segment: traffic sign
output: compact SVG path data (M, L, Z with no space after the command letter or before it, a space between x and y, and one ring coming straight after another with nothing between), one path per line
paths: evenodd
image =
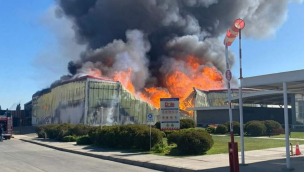
M154 115L152 114L147 114L147 122L154 122Z
M226 73L226 79L229 81L231 81L232 77L232 74L230 70L227 70Z

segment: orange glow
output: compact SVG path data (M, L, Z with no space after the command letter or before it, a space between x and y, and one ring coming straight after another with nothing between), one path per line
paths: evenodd
M133 84L131 79L132 71L131 67L126 71L119 71L115 72L113 79L115 81L119 81L122 85L126 89L135 96L151 104L156 108L160 108L160 98L172 98L170 97L180 98L180 108L183 112L193 115L192 111L186 111L187 106L193 106L193 102L190 101L185 103L186 99L192 92L194 87L202 90L219 89L224 87L224 82L222 74L215 67L211 66L207 66L202 63L199 59L194 56L189 56L185 61L184 68L179 70L178 66L174 71L164 75L164 88L158 87L154 87L144 88L144 90L140 92L136 92ZM101 76L101 72L98 70L91 70L90 74Z
M141 99L142 99L147 102L151 103L154 107L159 108L160 108L160 98L170 98L171 96L169 92L163 89L154 87L150 87L152 88L145 88L145 90L142 94L141 92L140 95Z
M96 69L90 69L88 73L89 75L93 76L98 77L102 76L102 74L100 70Z
M176 97L180 98L180 102L182 102L186 99L188 95L192 92L194 87L200 89L206 90L223 88L224 87L224 83L222 75L219 71L217 71L215 67L203 66L199 65L199 60L193 56L189 56L186 61L185 66L188 69L187 74L182 72L183 71L176 70L173 72L169 74L165 75L165 85L172 97ZM182 103L180 103L180 109L185 110L186 110L187 106L186 108Z
M132 69L131 68L127 68L129 69L125 72L123 71L116 72L114 75L113 80L118 81L130 92L134 95L135 93L135 89L131 80Z

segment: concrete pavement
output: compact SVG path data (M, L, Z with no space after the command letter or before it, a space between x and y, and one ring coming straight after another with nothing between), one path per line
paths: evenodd
M29 143L25 142L15 139L5 140L4 142L0 142L0 171L3 172L69 172L111 172L115 171L122 172L155 172L157 171L141 167L119 163L111 161L99 159L91 157L74 154L56 150L34 144Z
M134 153L119 151L110 151L106 149L97 148L90 146L83 146L77 145L73 142L66 143L53 141L48 139L40 139L21 135L15 137L21 140L45 146L59 150L75 153L83 155L125 163L164 171L176 171L180 172L185 171L204 171L209 172L214 171L218 172L225 171L225 172L229 171L228 154L207 155L179 158L164 156L159 156L150 154ZM251 151L245 152L247 166L241 166L240 168L242 172L252 172L257 170L266 172L279 171L285 167L285 147L277 148ZM304 167L304 156L291 157L291 165L295 168L295 172L303 171ZM304 149L304 144L300 146Z

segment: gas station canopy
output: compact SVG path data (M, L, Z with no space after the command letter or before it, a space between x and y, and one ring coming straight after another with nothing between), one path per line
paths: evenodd
M242 79L243 85L243 87L245 87L264 90L271 90L282 91L283 89L283 83L285 82L287 85L287 92L289 93L293 93L304 94L304 70L296 70L298 71L294 71L279 73L271 74L245 78Z
M304 70L296 70L298 71L293 71L264 75L245 78L242 79L242 85L246 88L259 89L260 91L248 94L242 96L244 103L263 104L269 105L271 104L280 105L284 105L285 137L286 145L286 168L290 169L289 140L289 135L286 133L289 133L288 112L288 105L293 104L295 99L291 100L291 94L299 94L304 95ZM238 102L239 97L234 97L231 99L235 102Z

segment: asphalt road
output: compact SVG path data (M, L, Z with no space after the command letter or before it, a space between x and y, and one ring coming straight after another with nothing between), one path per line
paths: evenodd
M4 142L0 142L0 171L3 172L63 172L118 172L156 172L156 170L149 169L125 164L84 156L55 150L37 145L21 141L16 139L10 140L4 140Z

